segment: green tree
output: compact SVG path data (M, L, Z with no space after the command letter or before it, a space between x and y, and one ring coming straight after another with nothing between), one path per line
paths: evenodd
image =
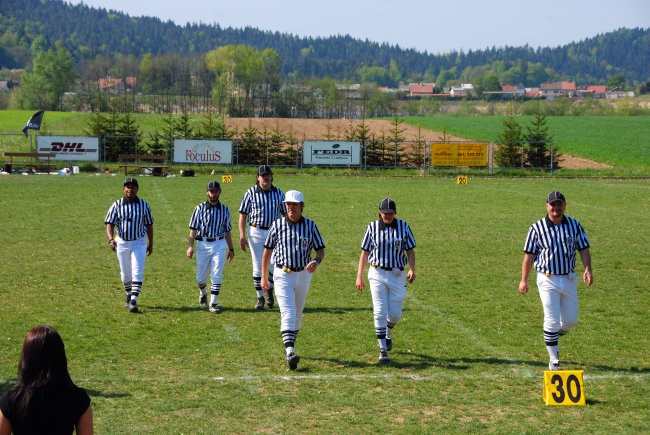
M216 116L214 110L211 106L200 120L197 132L197 136L201 138L216 139L221 139L230 137L224 122L223 116Z
M552 141L553 139L549 132L545 115L539 109L524 135L524 140L527 144L525 151L525 165L532 168L547 169L554 168L559 170L559 164L558 160L559 154L557 148L554 147Z
M522 127L513 116L509 116L504 119L502 132L497 136L496 143L498 147L495 152L495 159L498 166L503 167L518 167L522 165L523 161L522 147L523 141Z
M499 91L501 90L501 85L499 80L497 76L493 74L486 75L480 75L475 79L473 83L476 91L480 98L484 92Z
M391 80L389 73L386 68L378 66L363 66L359 68L357 73L360 81L363 83L372 83L376 84L380 86L390 86Z
M128 112L120 115L117 126L117 134L120 153L126 153L124 154L132 153L139 154L141 151L139 146L142 134L140 128L137 124L133 116L130 112Z
M271 49L260 51L246 45L226 45L206 54L206 64L209 70L214 72L217 76L217 81L213 90L213 94L220 102L224 102L231 116L254 116L254 102L258 96L263 98L269 96L279 88L279 57L275 51Z
M250 119L247 126L240 132L238 143L238 154L237 158L239 164L246 164L253 165L258 164L260 156L263 155L263 152L260 139L260 132L252 125L252 121Z
M405 133L406 130L403 126L403 119L395 116L391 121L391 126L386 137L386 143L391 145L390 152L385 158L384 165L394 165L395 167L400 166L405 156L404 151L404 142L406 138Z
M64 94L73 84L76 76L73 67L72 57L62 44L57 44L57 50L50 49L38 52L34 60L33 70L22 75L21 91L22 107L26 109L37 109L56 110L62 108L62 98Z
M621 74L617 74L610 78L607 82L607 89L614 89L616 88L627 89L627 83L623 75Z
M391 58L389 68L389 76L391 81L389 86L394 87L398 87L402 79L402 73L396 60Z

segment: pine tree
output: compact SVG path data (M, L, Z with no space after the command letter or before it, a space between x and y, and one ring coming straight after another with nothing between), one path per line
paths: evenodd
M534 119L528 127L524 139L527 144L525 152L525 165L532 168L551 169L551 162L553 162L553 169L559 169L558 160L559 154L556 148L553 147L552 141L552 137L549 133L545 115L538 109Z
M387 155L384 161L385 166L393 165L397 167L401 164L404 159L404 147L403 143L406 138L403 133L407 130L402 125L404 120L398 117L394 117L391 121L391 127L388 132L387 143L392 145L392 155Z
M260 144L260 132L252 125L252 121L249 119L247 127L240 132L238 144L238 160L239 164L247 164L254 165L259 163L260 155L262 155L262 150Z
M498 136L496 140L498 147L495 153L495 159L498 166L503 167L517 167L522 166L523 162L522 145L523 144L522 127L513 116L509 116L503 120L503 130Z

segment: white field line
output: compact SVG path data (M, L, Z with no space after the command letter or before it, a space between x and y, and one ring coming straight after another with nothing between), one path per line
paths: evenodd
M339 374L287 375L270 375L264 376L254 375L232 376L216 376L210 379L220 382L248 382L273 381L277 382L286 381L361 381L381 379L399 379L414 382L440 380L440 375L436 373L428 375L403 374L395 373L387 373L385 374ZM650 373L606 373L604 374L584 375L584 379L590 380L630 379L643 380L650 380ZM474 373L465 375L462 377L499 379L501 377L492 372L485 372L480 374ZM513 378L515 375L510 372L502 378ZM539 370L537 373L540 379L544 378Z
M433 311L437 318L443 319L445 323L454 326L457 330L463 334L478 348L484 349L491 355L496 356L511 363L521 371L524 376L534 377L537 372L522 365L517 367L519 360L509 355L500 348L491 345L473 331L474 330L456 319L445 314L438 309L413 296L409 293L407 297L407 302L424 308L426 304L426 309Z

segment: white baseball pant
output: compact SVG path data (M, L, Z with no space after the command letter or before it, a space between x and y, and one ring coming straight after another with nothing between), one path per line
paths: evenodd
M303 311L305 306L306 300L310 285L312 274L304 270L296 272L285 272L280 268L276 267L274 271L274 281L275 293L281 315L281 331L297 331L301 328Z
M198 284L202 285L207 283L208 274L209 275L213 284L221 284L223 275L224 266L227 258L228 246L225 239L221 239L213 242L201 241L197 241L196 256L197 273L196 278Z
M388 321L392 324L397 324L402 316L402 311L406 295L406 271L396 268L389 271L370 266L368 273L368 279L373 302L373 312L375 329L380 328L387 328Z
M567 332L573 328L576 324L578 319L578 295L577 291L578 283L578 277L574 272L567 275L547 275L538 271L537 276L537 284L544 311L544 331L552 332L556 332L560 331Z
M123 283L139 282L143 282L145 261L146 262L147 240L146 236L139 239L131 241L126 241L120 238L116 238L116 252L121 274L121 279Z
M269 230L263 230L257 227L253 227L249 226L248 231L248 241L251 253L253 277L261 277L262 271L261 265L262 263L262 257L264 250L264 244ZM274 267L271 263L270 268Z

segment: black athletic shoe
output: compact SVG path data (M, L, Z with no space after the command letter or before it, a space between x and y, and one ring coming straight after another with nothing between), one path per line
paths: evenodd
M138 313L139 311L137 306L135 302L134 301L130 301L128 305L128 308L131 313Z
M254 308L257 310L263 310L264 308L265 301L264 297L259 297L256 305Z
M388 363L389 361L388 351L384 350L380 350L379 358L378 359L379 363Z
M217 314L221 313L221 308L216 304L211 304L209 310L211 312L215 314Z
M288 355L286 357L287 362L290 370L296 370L298 365L298 363L300 360L300 356L299 356L292 352Z
M386 338L386 349L387 351L391 351L393 347L393 345L392 338Z
M267 293L266 294L265 300L268 307L269 308L273 308L274 306L274 304L273 289L269 289Z
M207 300L207 295L203 295L200 297L200 301L199 303L200 307L205 309L206 308L208 307Z

